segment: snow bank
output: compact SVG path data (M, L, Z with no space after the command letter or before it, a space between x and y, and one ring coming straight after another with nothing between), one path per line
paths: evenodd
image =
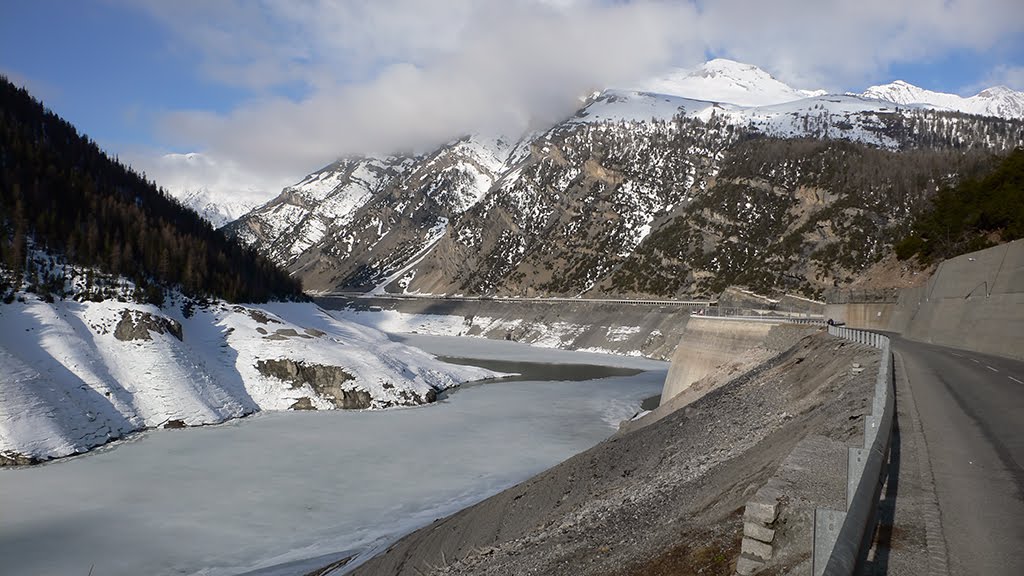
M283 380L257 369L262 360L288 360L292 366L322 366L344 376L341 392L361 392L371 409L431 402L436 391L495 374L477 367L449 365L420 350L392 342L378 330L332 317L313 304L297 303L244 306L220 304L200 309L187 318L179 310L112 301L97 303L64 301L51 304L33 300L0 306L0 373L7 375L0 389L0 463L38 461L78 453L144 428L214 424L262 410L338 408L338 387L329 390L313 381ZM118 328L125 316L152 318L181 328L182 340L169 331L141 330L130 336Z

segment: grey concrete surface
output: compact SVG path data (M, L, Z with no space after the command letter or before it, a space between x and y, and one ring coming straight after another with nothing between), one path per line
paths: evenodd
M909 384L909 391L918 416L939 510L941 531L948 553L949 572L953 574L1018 575L1024 573L1024 457L1024 362L912 341L891 334L893 347L902 359ZM902 521L897 516L892 528L892 550L914 545L913 539L920 542L921 528L913 514L904 514ZM928 476L907 468L899 477L909 479L913 488L915 479ZM910 490L909 494L927 504L928 494ZM905 419L901 430L905 433L908 427ZM901 531L907 541L900 543ZM902 391L897 388L897 403Z
M927 282L919 286L901 290L898 303L865 303L833 304L827 305L826 316L845 323L852 328L893 331L913 340L1024 360L1024 239L956 257L942 262Z

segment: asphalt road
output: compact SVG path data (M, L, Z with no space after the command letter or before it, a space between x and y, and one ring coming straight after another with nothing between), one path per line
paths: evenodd
M927 454L933 477L951 574L1024 575L1024 362L910 341L890 334L895 352L902 356L927 447Z

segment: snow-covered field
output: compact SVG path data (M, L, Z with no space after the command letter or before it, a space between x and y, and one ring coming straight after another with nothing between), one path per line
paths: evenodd
M334 318L313 304L273 304L256 307L221 304L198 309L187 318L177 306L158 307L109 301L99 303L64 301L48 304L33 298L0 307L0 372L6 376L0 391L0 456L48 459L81 452L141 429L181 424L189 426L213 424L262 410L286 410L299 402L320 410L337 407L336 390L318 389L315 383L280 380L256 369L260 361L279 360L341 369L348 379L339 387L346 392L368 393L370 408L423 403L437 391L494 374L475 367L448 365L421 351L389 340L385 334L373 328ZM140 331L149 338L119 339L116 335L129 316L127 324L180 325L182 339L164 328Z
M379 411L268 412L217 426L176 430L156 429L86 455L35 467L0 470L0 551L5 573L61 575L102 575L173 574L230 575L346 550L368 553L402 534L492 494L593 445L613 432L618 422L635 414L642 399L660 392L667 364L637 359L531 348L520 344L479 339L432 338L418 334L405 342L453 356L636 366L655 369L636 376L577 382L508 382L465 388L430 406ZM294 567L273 574L302 573Z

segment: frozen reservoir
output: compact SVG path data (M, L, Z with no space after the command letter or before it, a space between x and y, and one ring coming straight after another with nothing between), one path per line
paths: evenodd
M648 370L639 374L587 380L515 381L466 386L430 406L382 411L265 413L214 427L153 431L86 455L31 468L0 470L0 553L6 574L86 576L92 567L94 576L179 575L222 576L257 571L267 574L303 573L302 560L348 552L365 554L410 531L523 480L609 437L620 422L638 411L642 400L660 392L668 364L639 359L562 351L480 339L410 336L405 341L443 356L531 362L629 367Z

